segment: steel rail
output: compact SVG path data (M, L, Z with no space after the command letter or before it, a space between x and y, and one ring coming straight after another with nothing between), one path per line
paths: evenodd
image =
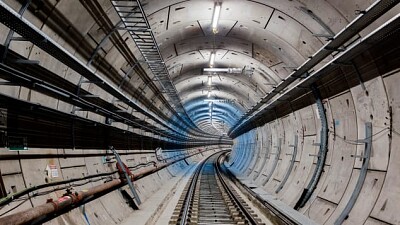
M215 174L211 176L216 180L216 181L221 191L221 195L226 196L224 202L227 201L231 202L236 205L236 209L242 212L242 216L233 216L237 219L240 217L244 220L246 224L250 224L254 225L263 224L253 217L251 212L244 206L239 198L230 185L225 180L220 169L219 162L222 157L226 151L221 151L211 155L204 160L196 169L191 179L186 191L183 204L179 211L179 219L174 221L169 221L175 223L182 225L193 223L193 221L189 221L190 216L196 209L192 208L196 190L199 188L198 185L202 185L201 182L206 182L208 178L204 178L200 174L204 171L206 163L211 163L215 170ZM202 195L200 192L199 196L200 200L199 212L201 213L202 208L201 204L202 200ZM199 221L197 222L201 222L201 218L208 215L200 214L198 215ZM212 163L210 158L218 154L221 154L212 160ZM216 216L215 221L217 221L221 218L217 217ZM207 196L205 201L210 198ZM208 175L204 175L205 177L210 176ZM213 187L218 189L218 186ZM206 179L206 181L202 180Z
M104 176L109 176L117 173L117 170L112 172L95 174L79 178L74 178L66 180L59 181L38 185L27 188L19 192L12 194L0 199L0 207L11 202L12 201L32 192L38 190L48 187L72 183L72 182L84 180ZM65 158L88 157L113 156L114 154L110 152L106 152L102 154L98 153L99 154L70 154L54 155L48 154L44 155L36 154L11 155L1 155L0 160L22 159L55 158L55 156ZM132 166L127 166L131 170L138 169L144 167L146 167L150 165L157 166L157 162L151 161L146 163L142 163ZM141 152L120 152L117 154L122 155L147 154L154 153L154 151L143 151ZM184 155L181 154L176 156L167 158L162 161L166 162L169 160L176 159ZM213 148L207 149L208 151L217 149L217 147ZM199 152L200 154L203 152Z
M233 193L232 188L233 187L230 187L223 177L220 166L221 166L220 163L219 163L224 156L225 155L221 154L214 163L217 173L217 177L218 177L223 187L227 193L230 197L240 209L246 218L246 220L250 223L248 224L256 225L260 223L256 221L256 220L247 209L243 205L240 201L236 194Z
M180 225L186 225L187 223L187 219L189 216L190 212L190 208L196 187L198 179L202 170L204 166L206 161L212 156L215 154L212 154L204 160L202 162L197 168L194 174L193 173L193 177L191 180L190 185L185 198L184 204L181 210L182 215L180 221Z
M5 225L41 224L46 222L83 204L85 204L128 184L125 179L116 179L109 182L89 188L85 190L64 195L56 200L52 200L42 205L0 218L0 224ZM164 163L157 167L156 168L146 169L138 173L131 175L131 181L138 180L161 170L169 166L186 159L201 153L197 152L168 163ZM209 151L208 149L201 152Z
M295 225L299 225L301 224L297 222L283 213L277 208L270 204L266 201L253 190L242 183L227 169L225 167L224 169L234 183L239 185L248 193L259 202L268 210L272 213L272 215L276 216L280 223L281 224ZM222 167L224 167L223 164Z

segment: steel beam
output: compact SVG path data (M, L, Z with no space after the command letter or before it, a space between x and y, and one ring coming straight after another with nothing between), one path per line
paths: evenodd
M281 151L282 138L279 138L279 141L277 146L273 146L276 147L277 151L276 153L270 153L270 155L273 154L277 155L275 157L275 161L274 159L273 165L270 172L267 176L267 177L263 183L262 182L262 186L265 186L266 184L270 179L275 171L277 164L279 160L279 158Z
M343 46L348 41L356 35L362 30L385 13L397 5L400 1L396 0L378 0L367 9L342 30L338 33L328 42L323 46L310 58L299 67L292 72L285 80L281 82L265 96L261 100L261 101L243 115L239 121L231 129L228 134L234 137L238 136L247 126L251 126L251 122L261 115L255 111L257 110L267 103L270 105L276 101L270 102L273 98L283 91L286 93L288 92L283 90L300 78L297 77L309 72L312 68L329 56L332 52L325 49L337 49ZM385 27L391 27L392 30L397 28L393 23L399 23L391 19L392 24ZM315 72L305 79L309 80L316 77L313 76L318 72ZM332 62L330 62L323 67L330 66ZM344 52L350 52L349 48ZM382 33L390 31L384 30ZM371 35L367 36L371 38Z
M365 139L361 140L359 140L360 143L364 143L365 147L364 148L364 153L362 159L363 160L362 165L358 179L355 187L349 200L346 205L344 209L334 223L334 225L341 225L348 216L356 202L359 195L364 184L365 179L368 171L368 167L371 154L372 146L372 124L371 122L367 122L366 124L365 122Z
M312 195L320 179L325 165L326 157L328 149L328 126L327 119L324 107L318 88L314 84L311 88L316 101L316 103L321 124L320 139L320 143L318 143L319 149L317 157L318 157L315 170L314 171L310 181L294 208L297 210L305 205Z
M293 152L289 154L293 155L292 156L290 164L283 179L278 187L275 192L275 193L279 193L281 191L288 179L294 166L295 160L297 155L298 141L298 135L295 135L294 144L289 146L289 147L293 147Z

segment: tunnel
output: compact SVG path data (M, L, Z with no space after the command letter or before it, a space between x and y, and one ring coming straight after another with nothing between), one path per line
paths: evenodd
M98 225L163 224L291 224L400 225L400 102L400 4L397 0L76 0L0 0L0 224ZM228 200L227 207L217 206L210 211L205 210L214 200L204 200L198 195L217 195L215 204ZM243 222L235 217L252 214ZM224 219L229 211L233 216L229 221Z

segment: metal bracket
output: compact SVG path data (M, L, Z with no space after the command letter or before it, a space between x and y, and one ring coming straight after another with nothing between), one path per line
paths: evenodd
M122 161L119 155L116 151L113 146L108 147L110 148L110 149L113 153L114 154L118 164L122 170L124 174L127 181L129 187L138 205L142 204L141 203L141 201L135 189L134 188L133 184L129 175L128 174L127 169L126 171L125 165Z
M0 85L13 86L20 86L16 83L12 82L5 81L7 82L0 82Z
M279 193L280 192L287 181L291 172L293 168L294 164L297 154L298 136L299 135L295 135L294 139L294 143L295 144L291 145L288 146L293 148L293 153L288 154L288 153L285 155L292 155L291 161L289 166L283 179L278 187L275 192L275 193Z
M8 33L6 40L4 44L4 47L0 61L0 62L4 62L6 58L11 41L14 40L15 37L13 37L14 33L14 32L11 28L10 31ZM29 6L31 2L31 0L26 0L24 5L22 5L18 13L22 18L22 16ZM18 38L20 38L19 36Z
M365 88L364 80L363 80L360 72L358 68L354 62L352 60L351 65L354 69L357 75L357 77L363 90L366 91L366 86Z
M324 49L329 51L333 51L342 52L346 50L347 49L343 48L337 47L339 48L326 46L325 45Z
M279 157L281 150L281 146L282 138L279 138L278 146L273 146L277 148L277 152L275 153L277 156L275 158L273 166L272 166L271 170L266 179L263 183L262 186L266 186L264 185L269 181L273 174L276 168L279 158Z
M266 151L265 155L269 155L270 148L269 141L267 146L266 144L265 147L265 151ZM265 167L268 157L265 157L263 160L262 164L260 168L260 170ZM261 170L259 173L255 175L253 179L255 181L261 174Z
M13 63L22 64L38 64L41 62L37 60L20 59L15 59L17 60L13 61Z
M16 41L30 41L30 40L24 37L12 37L11 40Z
M358 158L359 158L361 162L362 160L362 159L366 158L365 155L361 154L362 155L351 155L351 157Z
M88 94L86 95L81 95L78 97L89 98L100 98L100 96L98 95Z
M320 143L314 143L313 145L319 146L319 150L317 155L311 154L309 155L318 157L315 169L311 178L308 184L303 193L297 202L294 208L297 210L305 205L312 195L319 181L322 174L325 163L327 153L328 149L327 150L328 144L328 126L327 119L323 103L322 102L320 93L318 89L314 84L311 87L316 103L318 109L318 113L320 117L321 124L320 137Z
M94 81L88 80L84 80L80 83L82 84L85 83L100 84L104 84L104 81Z
M313 34L314 37L317 37L326 38L326 41L330 41L334 40L334 35L326 34Z
M367 174L370 157L372 148L372 124L371 122L367 122L366 124L365 122L365 138L363 141L364 144L365 142L364 155L362 158L363 161L362 166L360 170L360 174L357 181L356 185L348 202L341 214L339 216L334 223L334 225L339 225L343 223L343 222L351 211L360 193L365 180Z

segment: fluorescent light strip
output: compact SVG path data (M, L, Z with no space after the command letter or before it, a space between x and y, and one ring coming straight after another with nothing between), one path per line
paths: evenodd
M210 61L209 63L211 68L212 67L214 66L215 58L215 53L213 52L212 54L211 52Z
M215 5L213 17L212 24L212 28L214 33L218 32L217 31L218 22L221 9L221 6L219 5Z
M211 91L208 91L208 93L207 97L210 98L211 96Z
M208 85L211 86L212 84L212 76L208 76Z
M203 71L206 72L213 72L230 73L238 74L242 73L243 69L241 68L204 68ZM211 60L209 61L211 62ZM211 65L211 63L209 64Z

